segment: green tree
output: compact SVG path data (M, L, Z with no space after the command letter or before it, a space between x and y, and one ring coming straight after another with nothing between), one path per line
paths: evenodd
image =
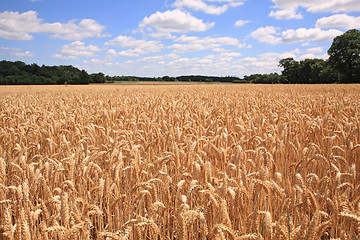
M337 83L341 82L341 76L339 72L337 70L330 66L331 65L327 63L324 69L320 72L319 77L319 83Z
M69 82L70 80L70 74L68 73L63 73L62 75L58 77L57 82L57 84L65 84L65 82Z
M167 76L163 76L162 80L165 81L175 81L175 78Z
M325 68L326 68L327 62L321 59L307 59L300 61L300 65L299 67L300 69L299 74L300 82L303 83L308 84L312 84L321 83L320 75Z
M91 83L104 83L106 79L104 73L100 73L102 72L98 73L95 73L90 75L91 79Z
M300 76L299 78L300 68L300 63L292 58L286 58L279 61L279 66L283 68L282 75L284 76L285 80L285 82L290 83L300 83L301 81Z
M79 79L77 83L78 84L89 84L91 78L90 77L86 71L85 70L81 70L81 72L79 74Z
M347 83L360 83L360 31L356 29L352 29L334 39L332 44L328 51L329 57L329 63L342 74L342 82Z

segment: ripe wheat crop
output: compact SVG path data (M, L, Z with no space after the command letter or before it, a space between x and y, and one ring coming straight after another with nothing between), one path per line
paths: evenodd
M165 239L285 239L360 239L360 85L299 86L239 85L173 85L169 86L108 86L0 87L0 239Z

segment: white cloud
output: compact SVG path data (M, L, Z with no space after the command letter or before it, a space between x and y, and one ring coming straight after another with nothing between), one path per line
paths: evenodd
M77 56L72 56L60 54L53 54L52 57L55 58L66 60L76 60L80 58Z
M229 50L222 48L215 47L217 48L213 48L212 51L215 52L220 52L218 53L224 52L228 52Z
M34 11L30 11L22 13L16 12L10 12L6 11L2 13L0 13L0 29L5 31L14 32L37 32L41 31L40 26L41 28L41 22L42 20L38 18L38 14Z
M63 46L61 52L62 54L67 55L79 56L86 57L94 56L95 54L95 52L100 51L100 48L96 46L93 45L85 46L85 43L80 41L76 41L69 44Z
M303 55L302 55L298 57L299 60L312 59L324 59L324 60L328 59L329 56L326 53L321 55L317 55L313 53L308 53Z
M225 52L220 54L214 55L208 55L202 58L193 58L194 62L195 61L197 62L193 64L195 64L198 66L201 64L212 64L210 68L214 68L216 64L223 65L231 61L233 61L233 59L242 55L241 53L235 52Z
M137 57L141 55L142 54L141 52L134 49L130 49L118 52L116 50L112 49L111 49L107 51L107 55L110 57Z
M247 75L257 73L264 74L262 73L276 72L280 72L280 68L278 66L279 60L290 57L297 59L297 55L302 52L298 49L281 53L269 52L261 54L255 57L247 57L239 59L234 61L232 65L239 69L239 75Z
M308 29L304 28L300 28L295 30L293 29L289 29L282 32L282 41L288 43L300 42L308 40L317 41L330 41L337 36L342 34L343 32L340 31L335 29L323 30L319 28L312 28Z
M59 54L55 54L51 57L62 59L69 60L79 59L79 57L90 57L94 56L96 52L100 51L99 47L93 45L85 46L85 43L80 41L76 41L66 45L63 45Z
M242 55L241 53L235 52L224 52L226 53L214 54L205 56L201 58L197 57L189 58L179 58L169 62L165 65L167 70L173 73L173 75L186 75L191 74L212 75L216 75L220 76L225 74L230 75L235 75L239 70L238 65L233 65L234 59Z
M221 53L219 56L221 59L229 61L236 57L238 57L242 55L241 53L237 52L224 52L226 53Z
M88 71L95 72L102 72L104 67L109 67L114 66L114 63L110 62L109 60L105 58L106 59L99 59L93 58L89 60L83 60L82 63L86 65L81 66L80 69L87 69Z
M101 25L94 20L90 19L82 19L77 25L74 20L67 23L61 23L57 22L53 23L43 23L43 19L38 18L38 13L34 11L30 11L22 13L16 12L10 12L6 11L1 13L0 14L0 37L7 39L14 40L32 40L33 36L29 33L50 33L53 38L59 38L69 40L81 40L85 38L94 37L101 37L105 36L102 31L106 28Z
M55 33L51 36L54 38L59 38L69 40L81 40L86 38L97 37L101 37L110 36L102 33L105 28L105 27L96 22L95 20L91 19L83 19L77 24L72 21L65 24L58 23L48 24L45 25L46 32L53 33Z
M292 57L292 58L296 58L296 54L298 54L300 53L299 49L294 49L296 50L280 53L275 53L271 52L265 53L259 55L259 60L261 61L270 62L274 62L278 63L281 59Z
M235 46L239 48L240 48L244 47L244 44L241 44L238 39L230 37L207 37L203 38L183 35L175 39L176 44L169 46L169 48L174 49L175 52L180 53L199 51L210 49L218 49L222 47L223 46Z
M148 34L150 37L160 39L175 39L176 37L171 34L172 33L162 32L152 32Z
M122 50L124 51L117 52L113 49L108 50L107 53L109 56L130 57L134 57L150 53L159 52L164 48L163 44L158 41L149 41L136 39L132 37L120 35L116 38L105 43L105 45L110 46L118 46L123 48L127 48L127 50Z
M360 28L360 17L348 16L350 15L344 14L336 14L331 16L318 19L316 23L316 27L323 28L341 28L346 30L356 28Z
M145 48L153 46L151 45L156 45L160 43L157 41L153 41L139 40L133 37L132 37L120 35L114 39L107 42L104 44L107 45L118 46L128 48L138 48L136 47Z
M246 24L250 22L251 21L245 20L239 20L235 22L235 26L238 27L244 26Z
M202 51L210 48L212 47L202 45L198 43L193 43L189 44L174 44L168 47L174 49L174 52L178 53L193 52L198 51Z
M360 7L359 0L330 0L326 1L322 0L271 0L275 5L275 7L281 10L287 10L296 11L300 7L305 8L309 12L349 12L360 11Z
M258 40L259 42L271 44L287 43L291 43L307 41L330 41L337 36L344 32L335 29L323 30L319 28L308 28L310 29L303 28L295 29L297 30L292 29L288 29L280 33L278 28L271 26L263 27L256 30L250 34L251 37Z
M33 36L27 33L23 32L13 32L0 29L0 38L8 39L9 40L32 40L33 38Z
M324 51L322 47L313 47L315 48L310 48L306 50L306 52L311 54L320 53Z
M154 28L159 31L168 33L173 32L179 33L183 32L196 31L200 32L205 31L213 27L216 23L204 23L203 20L197 18L191 15L176 8L175 10L163 12L157 12L153 14L149 17L145 17L139 25L140 28L143 29L147 27Z
M204 2L205 1L199 0L177 0L174 4L174 6L178 8L182 8L184 7L198 11L204 11L205 13L219 15L227 11L228 7L228 6L225 5L221 6L209 5Z
M234 7L239 6L243 4L243 1L233 0L212 0L208 1L204 0L176 0L176 2L172 5L178 8L186 8L191 9L197 11L202 11L208 14L220 15L221 14L225 12L230 8L228 7ZM211 4L205 3L208 2L216 3L220 3L220 5Z
M301 13L296 13L296 9L282 9L284 10L271 11L269 15L270 16L275 18L279 20L286 19L302 19L303 17Z
M274 44L278 44L281 43L281 38L274 35L278 35L278 31L279 29L273 26L265 26L267 27L263 27L259 28L251 33L250 36L255 39L262 43Z
M176 59L180 57L179 55L175 54L169 54L165 55L162 55L146 57L142 58L136 61L139 62L155 62L163 60Z

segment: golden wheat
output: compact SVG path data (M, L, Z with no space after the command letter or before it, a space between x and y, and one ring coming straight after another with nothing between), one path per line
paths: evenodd
M98 85L94 86L26 86L0 87L0 239L271 239L357 239L360 234L360 86L356 85L178 85L139 86Z

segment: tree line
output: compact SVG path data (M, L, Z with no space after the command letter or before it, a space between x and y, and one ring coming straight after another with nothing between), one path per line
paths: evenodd
M13 62L4 60L0 62L0 85L22 85L61 84L79 84L100 83L104 83L106 80L105 75L101 73L88 74L85 70L81 70L77 68L70 65L68 66L48 66L42 65L41 67L35 63L31 64L25 64L24 62L18 61Z
M4 60L0 62L0 85L16 85L39 84L81 84L113 82L145 81L161 81L168 82L172 81L189 82L207 82L252 83L271 84L276 83L289 84L287 83L296 84L352 83L360 83L360 31L356 29L352 29L334 39L332 44L328 51L329 60L317 59L308 59L297 61L292 58L286 58L279 61L279 66L283 69L281 74L276 73L264 74L254 74L240 78L232 76L219 77L215 76L209 76L191 75L175 77L166 76L160 77L114 76L106 76L102 73L97 73L89 74L85 71L72 66L48 66L42 65L41 67L36 64L26 64L20 61L13 62Z

